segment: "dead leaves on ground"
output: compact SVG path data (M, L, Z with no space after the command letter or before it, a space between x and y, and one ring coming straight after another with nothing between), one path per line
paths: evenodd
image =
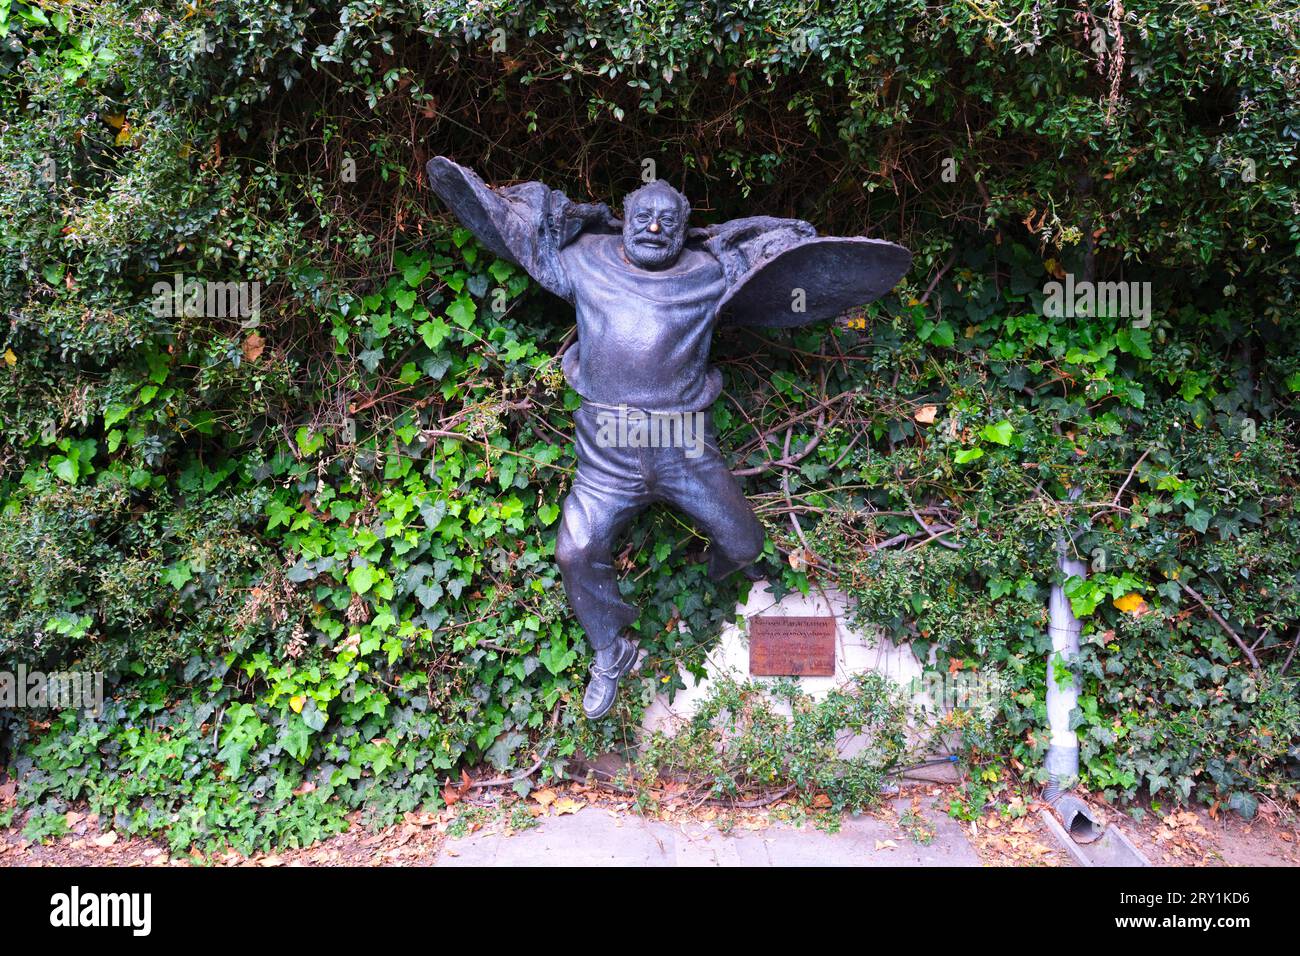
M528 811L534 818L546 815L560 816L576 813L588 805L586 800L572 796L559 796L554 789L548 787L533 792L530 796L533 805L528 807Z
M1019 817L1005 818L994 811L967 823L967 832L971 842L985 865L1002 867L1015 866L1056 866L1069 865L1070 861L1065 852L1054 845L1053 839L1039 819L1032 813Z
M447 806L456 805L474 789L474 783L463 768L459 787L454 787L449 783L444 786L441 795L444 802Z
M1169 861L1187 865L1210 865L1222 858L1217 850L1205 844L1210 840L1210 833L1202 824L1201 818L1193 811L1185 810L1170 813L1161 818L1158 826L1147 834L1153 844Z

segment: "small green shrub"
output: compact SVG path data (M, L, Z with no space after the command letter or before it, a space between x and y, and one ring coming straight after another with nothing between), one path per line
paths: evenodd
M768 686L719 677L689 721L675 733L655 732L643 744L637 757L638 783L643 790L662 776L683 781L718 799L741 799L788 790L808 802L821 795L830 801L823 808L835 813L858 812L876 804L889 772L906 766L913 752L908 741L909 704L903 691L881 675L865 672L816 701L791 680L781 680Z

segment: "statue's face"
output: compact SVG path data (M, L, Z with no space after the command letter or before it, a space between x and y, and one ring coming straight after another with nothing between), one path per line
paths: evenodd
M676 262L683 248L687 229L685 213L676 195L667 189L645 189L628 199L623 228L623 244L626 256L634 264L642 268L652 270L667 268Z

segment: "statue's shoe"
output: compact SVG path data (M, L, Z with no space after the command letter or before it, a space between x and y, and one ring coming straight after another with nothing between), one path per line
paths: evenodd
M620 679L632 669L638 658L637 646L631 641L620 635L611 651L609 663L593 663L590 670L590 678L584 693L583 702L584 712L589 719L598 719L606 714L615 701Z

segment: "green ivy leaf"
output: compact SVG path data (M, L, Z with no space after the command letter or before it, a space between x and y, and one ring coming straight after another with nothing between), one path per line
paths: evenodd
M374 567L367 564L352 569L347 576L347 582L352 591L360 595L366 594L374 585L378 579L378 573Z
M301 763L305 763L306 759L310 750L310 731L300 716L295 714L289 720L280 738L280 742L286 752Z
M307 426L300 426L295 433L295 440L301 454L305 457L313 455L323 447L325 442L325 432L315 433Z
M105 428L110 428L127 417L132 412L132 407L118 403L110 403L104 413L104 424Z
M162 575L162 580L178 591L193 578L192 570L188 562L179 562L164 569Z
M424 359L421 363L421 368L428 377L436 381L440 381L443 377L451 364L451 359L444 357L431 357Z
M476 305L472 299L465 295L459 295L447 308L447 314L460 328L468 328L474 321L476 313Z
M72 458L60 455L50 458L50 465L56 477L70 484L76 484L79 474L78 463Z
M981 431L981 436L988 441L1004 446L1009 446L1014 433L1014 426L1008 421L1004 420L995 424L986 425Z
M429 273L432 267L432 261L426 257L415 263L408 263L402 271L404 281L413 288L418 286Z
M577 652L566 647L562 639L556 638L538 651L537 657L552 675L558 676L570 667L577 659Z
M418 330L425 344L428 348L436 350L451 332L451 328L441 317L435 317L419 326Z

